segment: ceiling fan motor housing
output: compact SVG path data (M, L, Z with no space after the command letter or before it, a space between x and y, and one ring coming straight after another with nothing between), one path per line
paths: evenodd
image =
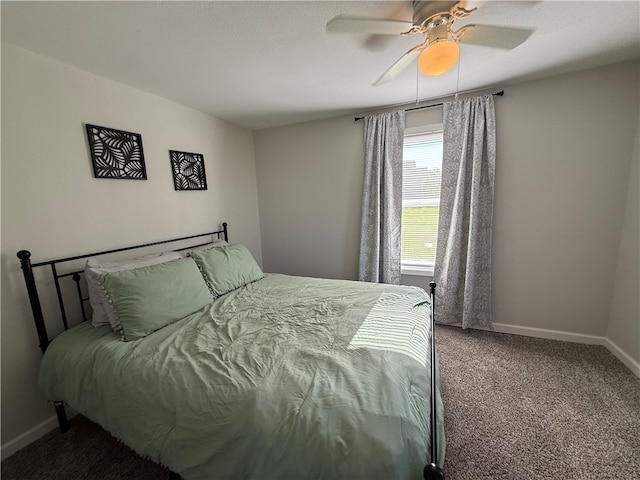
M439 21L438 23L434 23L427 31L428 40L428 44L431 45L440 41L445 41L449 39L449 24L444 21Z
M457 17L461 17L472 12L465 9L467 1L439 1L419 0L413 2L413 24L425 24L430 18L439 14L443 14L447 13Z

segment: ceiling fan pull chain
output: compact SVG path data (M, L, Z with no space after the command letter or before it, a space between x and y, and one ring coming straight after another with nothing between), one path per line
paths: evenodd
M459 93L459 83L460 73L461 55L458 60L457 69L457 75L456 88L456 92L454 98L456 100L458 99Z
M416 64L416 105L419 105L419 69L417 63Z

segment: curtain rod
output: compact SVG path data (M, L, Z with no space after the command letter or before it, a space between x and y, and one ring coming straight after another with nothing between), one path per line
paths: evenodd
M405 112L419 110L423 109L436 107L441 106L443 105L443 101L439 103L433 104L420 106L409 108L405 108L404 110ZM500 91L492 94L495 96L503 96L504 94L504 90ZM365 117L356 117L355 116L354 121L358 121L363 119Z

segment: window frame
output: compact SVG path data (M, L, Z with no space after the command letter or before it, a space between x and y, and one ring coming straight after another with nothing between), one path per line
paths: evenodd
M431 264L418 264L414 262L403 261L401 257L401 275L424 276L433 277L435 262ZM405 128L403 140L403 149L404 147L404 137L414 135L431 134L443 132L443 123L439 123L437 124L431 124ZM403 204L404 202L404 193L403 195Z

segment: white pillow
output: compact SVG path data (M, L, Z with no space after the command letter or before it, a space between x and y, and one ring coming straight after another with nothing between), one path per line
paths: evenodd
M94 258L89 258L86 263L85 270L85 276L88 287L90 303L93 311L92 320L92 325L95 327L105 325L111 325L115 330L119 324L114 310L104 290L100 281L100 277L102 274L132 269L159 264L178 259L183 258L182 253L170 251L156 254L151 254L140 257L122 260L102 260Z
M206 250L211 248L220 247L226 246L229 245L226 241L221 239L216 239L218 240L215 240L210 243L203 245L202 246L190 249L189 252L194 251ZM188 252L187 254L184 256L188 256Z

